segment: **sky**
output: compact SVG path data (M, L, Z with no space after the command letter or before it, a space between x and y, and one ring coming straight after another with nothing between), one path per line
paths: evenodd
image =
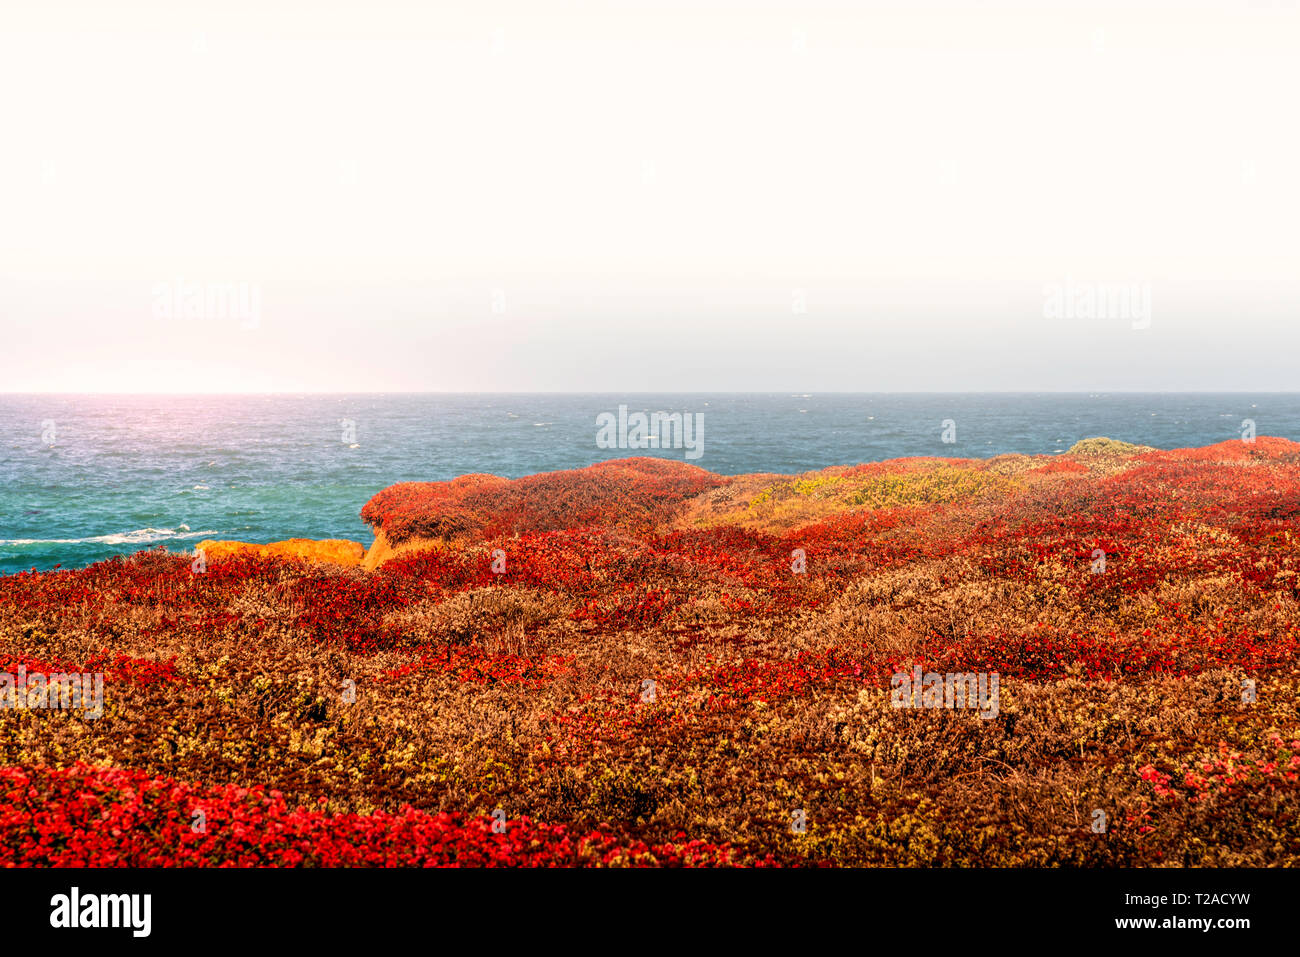
M1300 84L1300 1L1154 2L738 2L659 0L397 3L393 2L51 3L0 6L0 392L1297 390L1300 347L1300 139L1293 100Z

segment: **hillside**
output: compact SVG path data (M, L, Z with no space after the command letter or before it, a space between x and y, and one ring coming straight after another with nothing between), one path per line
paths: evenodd
M151 552L73 570L0 577L0 671L103 673L103 715L91 722L73 710L0 709L0 863L493 864L1244 865L1300 865L1300 444L1263 437L1168 452L1090 439L1059 456L901 459L793 475L720 476L678 461L634 458L515 480L479 475L389 487L361 511L377 533L363 570L235 549L193 572L190 556ZM971 676L968 707L946 687L933 699L930 676Z

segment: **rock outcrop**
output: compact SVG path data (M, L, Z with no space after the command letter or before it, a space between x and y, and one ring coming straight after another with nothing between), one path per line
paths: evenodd
M288 540L264 544L253 544L234 541L205 540L198 543L195 551L202 551L208 560L241 556L264 557L287 557L345 566L360 566L367 551L361 543L341 539L318 540L296 538Z
M375 540L365 553L360 565L364 571L372 571L386 562L402 555L432 548L446 547L441 539L418 537L397 543L391 543L383 530L379 528L375 534Z

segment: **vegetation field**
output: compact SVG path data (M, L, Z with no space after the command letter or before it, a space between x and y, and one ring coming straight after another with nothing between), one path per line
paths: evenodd
M271 554L196 557L153 550L84 568L0 577L0 671L11 676L0 718L0 865L515 865L1296 866L1300 855L1300 444L1266 437L1164 452L1098 438L1058 456L896 460L795 475L721 476L669 459L626 459L511 481L484 475L388 488L361 512L385 543L384 560L371 570ZM922 673L997 676L996 714L965 708L899 706L895 676ZM42 706L32 674L102 673L103 714Z

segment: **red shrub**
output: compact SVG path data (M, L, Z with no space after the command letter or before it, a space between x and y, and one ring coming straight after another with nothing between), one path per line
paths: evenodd
M485 475L466 475L448 482L402 483L379 492L363 508L360 516L396 544L414 537L447 538L469 535L492 536L587 527L613 527L634 531L646 531L672 515L678 506L703 491L725 484L728 479L683 462L642 457L607 461L582 469L539 474L514 480Z

